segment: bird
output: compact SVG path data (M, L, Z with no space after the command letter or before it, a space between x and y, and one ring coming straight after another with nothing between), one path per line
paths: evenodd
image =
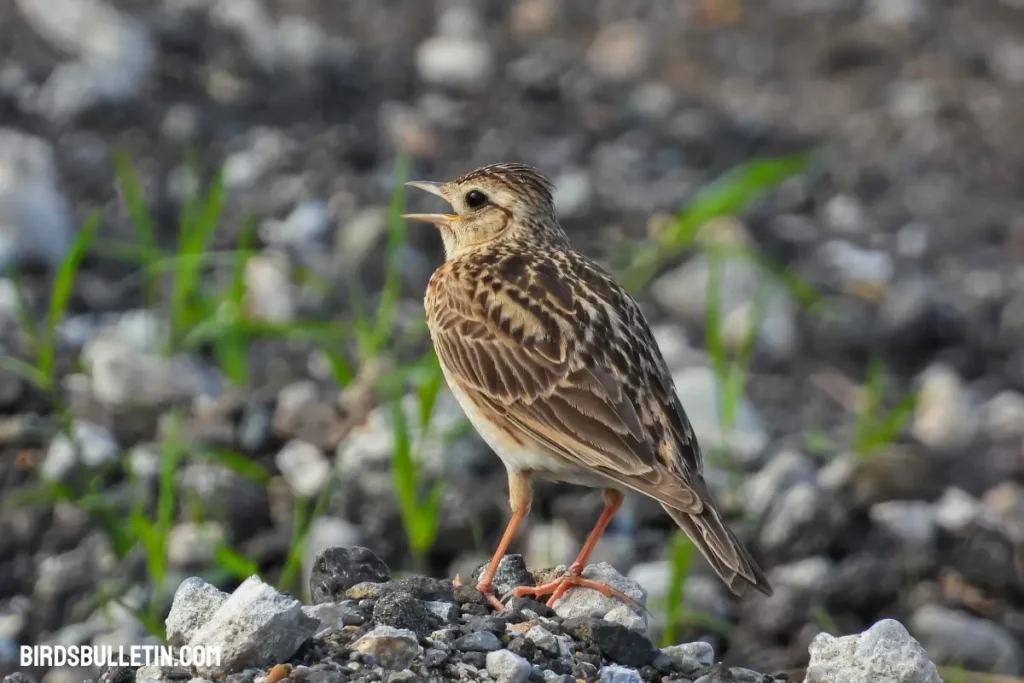
M423 298L429 334L446 383L474 428L506 466L511 518L476 587L497 611L505 605L494 593L493 578L519 527L530 511L535 479L601 489L605 507L576 558L563 575L540 586L520 586L511 593L516 597L549 595L549 608L575 585L628 599L609 585L584 578L583 571L595 546L623 502L626 491L647 496L660 503L734 594L744 596L751 587L770 597L774 591L761 568L727 525L703 477L703 457L692 426L677 395L672 376L639 305L608 271L573 248L557 217L551 180L536 167L517 162L492 163L445 182L409 181L405 185L443 198L452 210L447 213L402 213L404 219L432 225L440 232L445 258L430 278Z

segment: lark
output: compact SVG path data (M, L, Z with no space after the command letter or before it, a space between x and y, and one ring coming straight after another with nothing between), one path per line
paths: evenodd
M556 216L550 180L535 168L519 163L499 163L480 168L448 182L410 182L406 184L441 197L451 206L451 213L405 214L404 218L435 225L444 244L445 261L431 276L424 300L431 338L448 386L475 428L506 466L512 517L477 587L497 610L504 607L491 585L499 564L531 506L535 478L603 489L604 509L567 573L549 584L515 589L513 596L546 596L550 607L575 585L623 597L609 586L581 576L594 547L623 502L625 491L637 492L658 501L734 593L741 596L751 587L771 596L773 590L760 567L726 525L704 479L702 454L692 427L677 396L671 375L639 306L608 272L572 248Z

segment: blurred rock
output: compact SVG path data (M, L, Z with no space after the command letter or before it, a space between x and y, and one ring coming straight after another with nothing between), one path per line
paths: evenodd
M149 79L156 63L156 47L147 25L101 0L53 0L44 7L33 0L18 0L17 4L26 21L44 39L59 50L78 56L77 61L63 63L53 70L39 92L34 105L37 111L53 123L64 124L87 110L102 104L119 105L134 99L141 94Z
M88 421L76 420L71 425L71 435L59 434L52 440L42 465L40 474L46 479L56 482L64 480L78 462L89 468L97 468L116 461L120 453L120 449L113 436L105 427Z
M997 439L1003 439L1008 440L1024 436L1024 395L1011 390L1007 390L999 393L988 401L981 409L982 419L986 433Z
M997 530L1013 543L1019 545L1024 543L1024 488L1015 482L1008 481L997 485L987 491L982 500L981 519L988 525Z
M823 208L823 217L827 225L834 231L838 233L855 234L864 231L867 227L867 220L863 204L855 197L845 194L838 194L829 199Z
M776 554L784 552L788 558L822 551L831 542L833 533L833 521L829 516L837 510L829 505L822 491L812 482L800 482L787 489L778 499L772 507L760 530L759 543L764 552Z
M724 259L719 269L720 305L724 324L729 322L731 347L738 348L748 335L749 331L756 326L758 343L776 358L787 359L797 349L799 338L796 322L797 308L789 292L749 258L732 257ZM670 312L691 327L702 329L706 322L708 295L708 285L711 263L706 254L698 254L677 268L658 277L651 286L651 291L656 300ZM759 301L763 315L759 324L752 313L758 309L754 301ZM744 228L738 226L734 229L746 233Z
M297 439L292 439L278 453L275 459L275 463L296 496L310 498L316 496L329 480L330 474L330 465L326 457L321 450L314 445Z
M628 81L639 77L646 68L651 56L651 47L650 38L644 25L638 22L624 22L612 22L600 28L587 52L587 63L596 75L603 79L620 82Z
M46 140L9 128L0 128L0 271L23 261L39 260L55 270L62 262L71 244L74 220L70 205L63 195L52 146Z
M553 197L557 213L561 219L570 219L578 217L589 212L593 193L592 183L586 169L572 169L564 172L553 179L554 187Z
M721 447L745 464L754 464L759 460L768 441L768 437L760 417L752 403L745 396L740 398L735 413L734 430L723 432L720 408L719 393L722 389L717 377L711 369L703 367L691 367L673 374L677 396L685 407L702 449L707 453Z
M421 78L431 85L478 89L486 84L494 69L492 52L488 44L473 37L464 35L440 34L427 39L417 48L415 63Z
M174 525L170 531L167 542L167 559L170 567L179 569L186 568L200 568L206 566L212 561L216 547L225 542L226 538L222 525L216 522L195 523L188 522Z
M818 258L834 272L839 284L845 293L872 300L878 299L887 288L893 277L895 269L892 257L888 252L864 249L845 241L833 240L823 245L818 252Z
M331 218L327 205L322 200L310 199L298 203L288 216L281 221L267 220L260 225L260 236L265 242L277 246L293 246L307 248L315 246L324 239L330 226Z
M166 358L140 351L125 342L107 335L100 335L89 342L81 354L89 374L92 393L99 402L114 407L133 405L154 406L191 399L198 395L209 395L219 391L220 379L199 366L190 358L183 356Z
M256 318L267 322L286 323L294 319L296 312L296 303L291 282L290 264L283 254L266 253L250 257L246 262L244 272L245 294L245 307L247 312Z
M943 663L955 663L968 669L1017 676L1021 674L1024 661L1020 647L1013 637L1005 629L990 621L972 616L966 613L930 604L918 608L910 618L909 625L933 659Z
M388 230L389 207L375 206L368 206L360 210L339 228L335 242L335 253L344 265L351 266L361 263L375 245L379 243Z
M811 482L815 480L817 470L812 460L798 451L784 450L773 456L759 472L745 481L743 485L743 500L747 511L755 520L764 516L774 502L793 486L802 482Z
M873 504L868 513L873 523L904 544L919 551L931 547L936 538L936 524L931 504L923 501L889 501Z
M980 501L958 487L950 486L943 494L941 498L934 503L934 514L935 520L939 527L952 534L960 535L970 528L981 512L982 507Z
M886 619L875 624L864 633L837 638L826 633L819 634L810 645L810 658L805 679L806 683L876 683L883 680L905 683L938 683L942 681L924 649L907 631L900 623L890 619Z
M194 632L188 644L219 650L221 655L218 663L195 667L199 674L212 678L220 677L247 667L265 668L289 659L302 644L316 632L319 623L304 614L298 601L278 592L254 576L247 579L223 602L207 623Z
M967 390L960 376L950 367L939 364L931 366L922 374L912 430L914 436L922 443L937 452L946 453L964 448L975 435L977 418L973 410Z

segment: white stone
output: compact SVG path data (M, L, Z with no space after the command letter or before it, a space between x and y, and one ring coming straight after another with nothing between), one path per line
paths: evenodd
M969 493L957 487L949 487L944 492L940 499L934 503L934 516L938 526L948 532L955 534L966 532L978 517L982 508L981 502Z
M599 673L601 683L642 683L643 680L637 670L632 668L615 665L609 665L601 668Z
M375 656L382 667L390 671L398 671L407 667L422 651L415 633L409 630L396 628L388 626L378 626L361 637L352 645L353 649L359 652Z
M271 254L267 253L251 257L246 261L243 278L245 285L247 307L251 313L260 319L270 322L288 322L294 319L296 312L296 303L292 285L289 261L283 254Z
M198 577L190 577L182 582L176 590L170 611L165 621L165 629L168 641L171 645L179 647L188 643L195 632L209 621L212 616L228 598L228 594L220 590Z
M322 451L313 444L293 438L278 453L275 459L275 463L292 490L297 496L309 498L317 495L329 479L330 471L330 463Z
M967 391L960 376L951 367L941 364L928 367L922 375L912 428L912 433L920 442L934 451L943 452L955 451L966 446L975 435L977 422Z
M486 653L486 669L488 674L499 683L525 683L529 678L532 671L532 667L528 660L521 656L507 650L499 650Z
M418 48L415 59L417 70L423 80L434 85L479 88L486 84L493 71L493 55L487 43L472 38L447 35L441 35L426 39Z
M919 642L910 636L905 627L897 621L887 619L879 622L863 633L838 638L826 633L819 633L810 644L810 661L806 670L805 683L943 683L935 667Z
M226 536L223 526L217 522L210 521L202 523L185 522L174 526L170 531L167 543L167 555L169 566L177 568L190 567L208 565L212 560L217 546L226 540Z
M596 590L584 587L573 587L553 605L554 612L564 619L579 617L592 617L603 618L612 610L623 604L620 598L607 596ZM607 563L599 563L586 566L582 574L584 578L607 584L641 605L646 605L647 592L635 581L624 576ZM645 629L647 622L645 613L640 613Z
M701 641L667 646L661 650L684 675L694 675L715 663L715 655L713 647L709 643Z
M99 467L116 461L120 452L119 447L112 434L105 427L83 420L77 420L72 423L70 436L60 433L51 442L41 467L41 475L51 481L61 481L68 475L75 464L79 462L88 467Z
M193 633L189 644L219 650L221 654L219 662L195 666L197 673L210 678L218 678L244 668L266 668L289 659L307 639L315 633L319 625L318 621L304 614L301 602L279 592L253 575L245 580L223 603L205 624Z
M721 411L718 395L722 388L712 369L704 367L690 367L673 374L676 393L685 409L705 454L717 448L725 448L743 463L754 463L760 458L768 441L768 435L761 419L754 406L745 396L741 396L735 412L736 419L733 430L723 430Z
M876 503L869 509L869 516L872 522L909 545L918 546L929 546L934 542L937 530L932 505L924 501L910 501L895 500Z
M785 493L790 488L798 483L813 481L817 471L814 462L804 454L791 450L783 450L773 456L763 468L743 484L742 497L745 508L753 518L760 518L768 511L774 501Z

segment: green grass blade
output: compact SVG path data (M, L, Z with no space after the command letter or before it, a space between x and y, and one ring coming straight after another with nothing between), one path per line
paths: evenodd
M678 627L682 624L682 616L685 612L685 583L692 565L695 547L685 535L677 532L673 537L671 564L671 575L666 602L666 624L662 639L662 647L675 644Z
M37 351L37 368L45 383L45 388L49 391L53 391L55 380L56 346L56 328L67 310L81 263L88 251L99 224L99 212L93 212L77 234L68 254L59 268L54 284L45 329Z
M374 334L374 352L379 351L392 336L395 322L395 316L400 299L403 276L401 265L401 252L407 238L405 221L400 216L405 210L406 203L404 183L408 178L409 159L407 155L403 154L398 157L396 172L396 182L389 209L385 280L380 302L375 319Z

